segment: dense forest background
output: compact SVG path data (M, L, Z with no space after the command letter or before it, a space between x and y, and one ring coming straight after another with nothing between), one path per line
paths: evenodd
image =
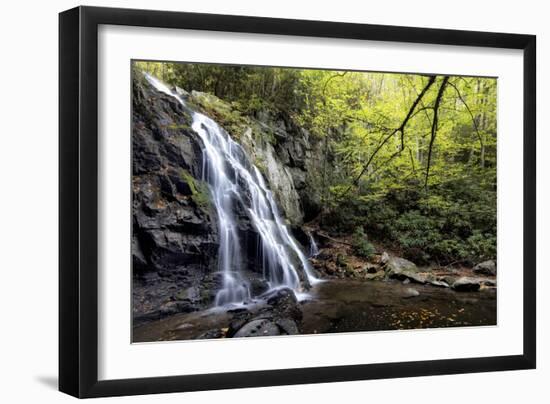
M350 235L356 254L368 257L375 249L374 244L381 243L419 264L436 263L440 265L471 264L496 257L496 160L497 128L496 103L497 81L493 78L297 69L196 64L137 62L136 66L168 83L189 91L193 90L212 94L229 103L240 114L257 118L263 114L283 114L306 130L321 144L322 168L318 174L323 209L314 220L316 225L332 234Z

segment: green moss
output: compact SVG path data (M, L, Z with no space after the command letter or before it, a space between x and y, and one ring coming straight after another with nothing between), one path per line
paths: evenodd
M187 124L179 124L173 123L166 126L168 129L177 130L190 129L189 125Z
M189 186L191 190L191 198L195 203L199 207L203 209L210 209L210 195L208 187L206 183L202 181L195 179L186 169L181 169L180 173L181 177Z
M336 258L336 265L344 268L348 266L348 264L347 257L342 254L338 254Z
M273 128L266 125L260 125L253 119L248 116L240 103L236 102L229 103L222 100L211 94L197 92L193 92L192 96L188 103L193 108L202 111L213 119L230 133L233 139L237 141L241 141L241 136L247 129L251 128L253 139L257 142L267 142L273 145L277 145L277 140Z
M252 122L249 118L245 116L237 109L235 105L225 102L210 94L194 92L192 99L197 106L198 104L204 113L214 119L219 124L229 132L234 140L239 141L240 139L240 134L244 133L247 127L251 126Z

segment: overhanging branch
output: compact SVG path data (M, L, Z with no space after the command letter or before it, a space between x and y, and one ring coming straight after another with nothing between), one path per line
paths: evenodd
M370 156L360 173L357 176L352 183L345 191L340 194L340 198L344 197L352 188L355 185L357 185L370 166L375 157L382 148L395 134L400 133L401 139L401 148L389 158L392 159L404 150L404 136L405 128L412 116L417 106L434 82L435 82L436 76L429 76L429 80L417 97L409 109L407 114L398 128L392 130L378 145Z
M432 153L435 140L437 132L438 121L439 115L439 108L444 91L449 79L449 76L445 76L442 81L435 100L434 107L433 122L432 120L431 134L428 153L427 164L426 169L425 182L424 186L427 191L428 188L428 183L431 161Z

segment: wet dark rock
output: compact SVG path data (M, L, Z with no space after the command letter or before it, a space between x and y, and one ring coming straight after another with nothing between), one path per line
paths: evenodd
M478 264L473 268L473 272L479 274L494 276L497 272L496 263L492 260L487 260L489 261L485 261Z
M322 209L321 196L321 192L308 192L305 190L310 189L309 187L303 189L298 192L301 199L301 203L304 215L304 221L307 222L315 219L320 214Z
M303 246L309 246L310 244L309 234L307 232L302 226L294 225L289 225L290 230L293 237Z
M480 282L479 278L467 277L462 277L458 279L452 284L452 288L457 291L466 291L464 292L478 291L480 288Z
M142 251L141 252L141 247L136 235L132 235L132 266L133 270L137 273L143 273L147 271L148 263Z
M235 314L240 314L247 313L250 311L246 308L238 307L240 308L238 308L227 310L228 313Z
M374 274L378 272L380 268L380 266L375 264L369 263L365 266L365 271L370 274Z
M283 299L279 300L276 304L270 303L273 307L274 318L288 318L298 322L302 320L302 312L298 303L296 302L294 296L294 300L288 299Z
M323 251L319 251L321 252L315 257L315 261L316 260L322 263L323 262L328 260L331 259L332 255ZM324 241L326 240L321 236L318 236L319 240Z
M273 336L280 335L280 330L278 326L270 320L266 319L258 319L250 322L246 324L236 332L233 336L233 338L249 337L266 336Z
M244 316L241 318L237 317L229 323L228 331L227 333L227 337L233 337L237 331L241 329L249 320L249 316Z
M233 338L263 335L271 336L278 335L290 335L299 333L299 324L302 318L302 312L298 302L294 293L291 289L283 288L269 291L260 297L266 304L258 310L238 309L227 310L232 315L232 319L229 323L226 337Z
M254 314L248 311L238 312L234 314L233 319L230 323L228 328L227 337L241 337L261 335L291 335L299 333L299 325L302 319L302 312L298 302L294 293L291 289L285 288L272 290L262 296L262 298L267 304Z
M263 296L267 303L269 305L280 312L284 312L288 311L293 312L298 305L297 299L294 293L291 289L287 288L279 288L281 289L276 289L269 292Z
M295 335L300 333L299 330L297 323L294 320L286 318L276 320L276 324L280 329L282 334L291 335Z
M252 279L249 283L250 293L251 291L252 296L258 296L264 293L269 289L269 285L267 281L265 279L259 278L254 278L256 279Z

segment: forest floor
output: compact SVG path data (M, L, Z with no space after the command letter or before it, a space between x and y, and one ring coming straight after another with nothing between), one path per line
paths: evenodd
M315 257L310 258L312 265L322 278L337 279L348 279L381 281L390 278L400 280L404 283L425 284L440 287L447 287L451 288L455 285L456 290L467 291L475 291L496 288L496 274L476 272L473 267L461 265L458 263L444 266L435 264L423 266L417 266L413 263L400 257L400 252L387 246L374 242L376 252L367 258L359 256L354 252L353 241L353 236L349 235L340 237L330 236L322 231L309 228L308 231L321 241L323 246Z

